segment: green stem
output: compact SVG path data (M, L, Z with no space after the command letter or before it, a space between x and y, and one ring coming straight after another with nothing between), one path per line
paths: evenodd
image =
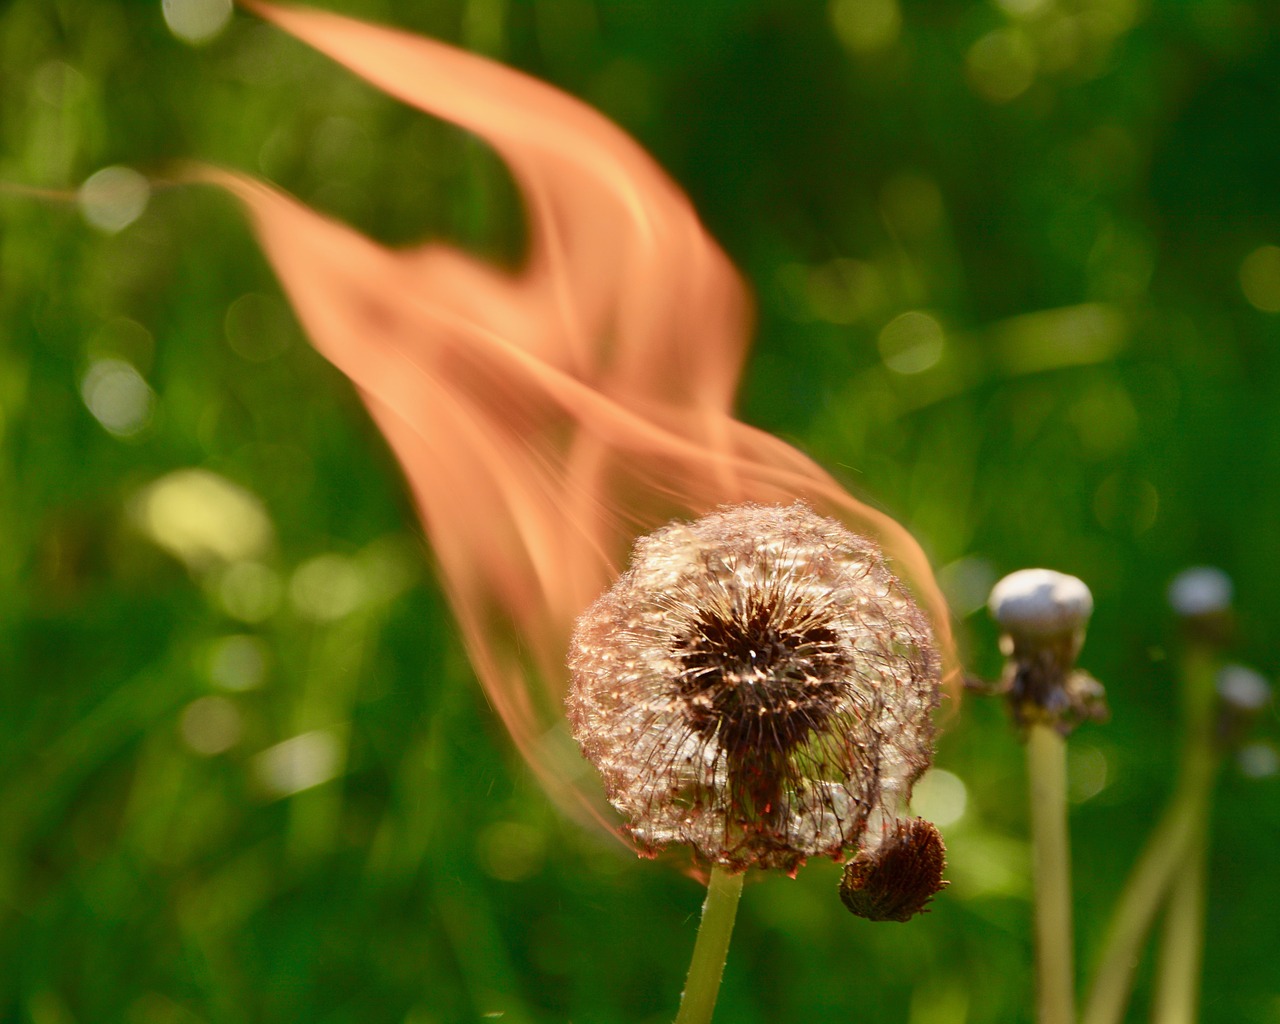
M1176 1003L1183 1008L1175 1019L1194 1020L1203 912L1203 857L1195 852L1204 841L1209 802L1218 762L1212 734L1213 662L1209 652L1192 650L1184 660L1184 698L1188 729L1178 784L1160 820L1152 832L1121 895L1100 954L1082 1024L1118 1024L1123 1019L1141 950L1162 902L1173 889L1157 1005L1169 1010Z
M1160 905L1176 873L1184 863L1197 824L1193 796L1185 787L1180 787L1151 835L1123 891L1098 959L1098 965L1083 1019L1084 1024L1119 1024L1125 1012L1134 971L1138 964L1143 944Z
M1152 1014L1154 1024L1196 1024L1203 948L1207 839L1206 831L1202 826L1193 833L1189 854L1171 894L1165 920Z
M714 866L711 872L706 899L682 1000L675 1024L709 1024L715 1007L744 878L744 873L731 874L719 866Z
M1197 1016L1204 935L1204 915L1211 793L1221 756L1215 738L1216 699L1215 682L1217 659L1213 650L1203 645L1195 645L1186 652L1183 662L1183 693L1186 734L1182 772L1193 777L1196 785L1191 797L1191 819L1185 861L1173 878L1161 944L1153 1006L1153 1020L1165 1024L1194 1024Z
M1070 864L1067 818L1065 739L1051 726L1037 722L1030 727L1027 739L1027 760L1030 797L1037 950L1037 995L1039 1024L1071 1024L1074 1020L1074 972Z

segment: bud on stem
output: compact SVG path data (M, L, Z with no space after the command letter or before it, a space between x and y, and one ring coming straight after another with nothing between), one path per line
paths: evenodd
M1082 646L1093 603L1089 589L1080 579L1047 569L1028 569L1009 574L995 585L989 599L989 611L1002 630L1001 647L1008 660L1001 685L1016 721L1021 727L1043 722L1066 736L1085 720L1104 720L1107 716L1104 689L1092 676L1075 668L1076 659Z

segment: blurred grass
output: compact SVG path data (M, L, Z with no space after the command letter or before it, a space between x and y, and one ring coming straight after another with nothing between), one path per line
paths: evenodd
M0 192L0 1020L40 1023L254 1021L661 1021L673 1015L702 894L670 865L631 861L558 817L517 760L471 676L393 464L344 380L307 347L233 205L204 191L167 189L120 234L96 233L70 204ZM1280 549L1280 279L1262 247L1280 244L1280 16L1270 4L1205 0L1145 5L1119 0L907 4L892 0L661 2L335 0L334 7L492 53L592 102L634 134L678 179L758 293L760 329L742 401L743 417L795 441L916 531L948 582L972 667L995 674L994 634L978 605L996 574L1039 563L1083 576L1099 605L1082 662L1109 686L1114 719L1073 739L1075 866L1082 970L1100 942L1106 912L1174 776L1176 642L1162 593L1185 565L1216 563L1236 580L1239 627L1234 656L1275 677ZM118 162L160 175L169 161L192 156L258 172L386 241L441 237L507 262L520 254L519 201L497 160L472 139L402 108L310 52L241 14L209 44L193 49L167 30L158 1L11 0L0 13L0 180L72 192L96 170ZM947 832L954 883L927 917L903 927L852 920L835 899L832 864L748 885L726 976L720 1020L1029 1021L1030 938L1021 757L998 706L969 700L947 724L938 764L964 781L968 809ZM1280 1021L1273 838L1280 827L1280 781L1226 773L1212 823L1204 1021ZM217 472L270 527L245 563L187 563L161 551L136 528L138 497L151 482L190 466ZM130 365L153 393L137 431L111 434L86 407L88 373Z

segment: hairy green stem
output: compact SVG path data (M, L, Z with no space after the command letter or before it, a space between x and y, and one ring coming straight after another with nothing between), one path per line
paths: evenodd
M717 998L743 884L745 873L732 874L718 866L712 868L698 933L684 991L675 1024L708 1024L711 1020Z
M1038 1024L1074 1024L1074 969L1070 861L1067 824L1066 768L1066 742L1051 725L1036 723L1030 727L1027 738L1027 759L1030 799L1035 904Z

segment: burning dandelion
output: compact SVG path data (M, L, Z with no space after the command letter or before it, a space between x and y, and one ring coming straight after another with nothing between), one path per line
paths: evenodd
M949 625L942 600L921 549L900 524L850 497L825 471L790 445L733 418L732 403L749 335L749 300L742 282L678 188L634 142L594 110L543 83L445 44L321 11L241 0L249 8L405 102L479 134L505 158L527 202L530 246L520 270L508 274L441 244L391 250L264 184L232 172L200 167L192 176L224 186L241 199L311 341L353 381L406 473L478 677L521 752L562 804L606 818L564 728L565 658L576 619L611 582L634 537L679 516L702 515L725 505L779 505L801 500L873 538L921 598L943 659L950 661ZM788 829L812 833L806 847L829 852L847 849L875 818L876 802L916 770L875 732L884 726L896 677L857 688L792 679L781 709L718 725L712 662L717 626L708 620L703 650L684 651L688 745L711 753L728 743L716 767L753 806L758 835L731 836L742 862L790 863ZM770 620L816 680L832 680L849 667L879 681L888 664L917 657L838 634L795 639L810 611ZM822 603L803 575L838 556L867 567L868 581L905 602L903 592L862 541L834 540L829 523L821 540L791 547L797 571L774 597ZM752 777L766 769L741 753L767 730L781 742L779 798ZM872 781L845 782L843 766L858 757L883 760ZM718 640L730 648L748 642L750 623L731 620ZM904 716L909 732L922 735L931 695ZM852 730L849 751L838 750L819 725ZM668 840L662 830L636 840L653 846ZM854 629L856 613L844 609L834 619ZM744 663L736 678L761 668Z
M810 855L844 859L859 849L874 858L883 837L898 835L897 812L931 759L932 713L938 701L941 665L926 618L887 567L877 546L801 505L787 507L746 505L718 511L691 524L675 523L637 541L629 571L580 618L569 653L573 684L567 703L574 734L603 776L610 801L629 819L628 830L642 850L652 852L671 843L688 844L706 861L734 871L753 866L793 871Z
M850 497L825 471L786 443L733 418L733 395L745 359L750 313L744 285L678 188L632 140L592 109L532 78L436 42L319 11L241 0L242 4L401 100L479 134L505 159L528 205L528 250L520 269L509 274L439 244L393 251L246 175L200 167L190 176L225 187L246 205L267 256L316 348L351 379L405 471L477 674L523 755L557 797L571 796L606 820L563 729L566 652L573 673L569 723L642 853L686 842L711 867L708 896L678 1022L700 1024L710 1019L745 868L795 869L810 855L850 860L842 894L851 910L874 919L906 920L941 887L942 845L930 824L897 818L928 761L943 660L953 663L945 605L920 548L900 524ZM637 541L631 568L601 597L633 537L687 513L704 519L663 527ZM887 567L886 554L909 578L929 617Z

